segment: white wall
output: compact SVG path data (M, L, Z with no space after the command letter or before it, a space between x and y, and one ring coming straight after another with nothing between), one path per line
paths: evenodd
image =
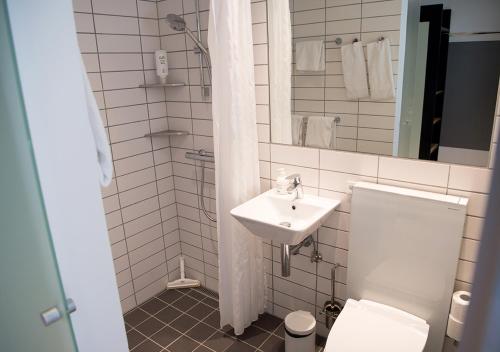
M87 118L80 59L75 32L71 2L62 0L44 2L25 0L7 0L22 88L42 191L63 285L67 297L73 298L78 310L70 316L78 346L80 352L111 351L126 352L128 348L113 269L111 253L107 237L97 173L96 154Z

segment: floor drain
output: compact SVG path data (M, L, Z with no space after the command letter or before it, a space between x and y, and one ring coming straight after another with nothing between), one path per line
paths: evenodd
M285 222L280 222L280 225L286 227L291 227L291 223L289 222L283 221Z

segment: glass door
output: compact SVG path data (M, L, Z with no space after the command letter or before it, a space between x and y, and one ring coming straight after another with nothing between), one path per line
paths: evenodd
M0 173L0 350L5 351L71 352L77 350L69 316L70 306L64 295L55 258L33 155L30 137L24 109L24 104L17 73L15 55L10 36L10 30L5 1L0 0Z

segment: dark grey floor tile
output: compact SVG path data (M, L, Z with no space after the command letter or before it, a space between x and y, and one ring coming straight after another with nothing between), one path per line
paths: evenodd
M125 322L131 326L135 326L146 320L149 316L150 315L138 308L135 309L127 313L124 317Z
M207 324L201 323L196 324L192 329L187 332L186 331L186 335L195 340L199 342L203 342L204 341L214 333L217 330Z
M173 306L183 312L185 312L191 308L198 303L198 301L188 296L183 296L183 297L179 299L172 303L172 307Z
M183 333L190 329L199 322L195 319L187 315L184 314L172 322L171 321L170 326L179 331Z
M131 330L127 332L127 337L129 348L130 349L132 349L133 348L146 339L146 337L145 337L137 331L133 330Z
M206 317L214 311L214 309L213 308L202 303L197 304L187 311L187 313L196 318L200 320L204 319Z
M191 289L186 293L190 296L194 298L199 301L205 298L207 296L199 292L195 289Z
M197 352L213 352L213 351L202 345L201 344L200 346L193 351Z
M255 322L253 324L267 331L272 332L283 322L283 320L275 316L268 314L269 313L265 313L261 315L260 315L258 320Z
M208 297L204 299L203 300L202 302L216 309L220 308L219 307L219 302L216 300Z
M224 333L220 332L216 332L215 334L211 336L208 340L203 343L205 346L217 352L221 352L224 351L235 342L235 339L234 339L230 336Z
M273 333L274 334L278 336L278 337L285 338L285 332L284 323L283 321Z
M213 327L217 329L221 328L220 327L220 315L219 311L214 311L206 317L203 321L204 322Z
M152 317L141 323L134 328L146 336L150 336L157 332L165 326L162 322L157 319L153 317Z
M256 348L248 345L240 341L236 341L236 342L232 344L229 348L224 351L226 352L252 352L256 351Z
M149 340L145 340L145 341L138 345L133 351L134 352L158 352L164 349L153 342Z
M168 347L168 350L172 352L191 352L195 350L199 345L197 342L185 336L182 336L178 339Z
M166 290L156 296L158 298L165 302L169 304L181 297L183 296L183 294L177 290Z
M249 326L244 330L243 334L236 336L237 339L245 342L257 348L258 347L270 336L270 333L263 330L254 326Z
M168 324L180 316L183 313L178 310L174 308L169 306L159 311L159 312L154 316L166 324Z
M284 339L279 338L273 335L269 336L271 337L259 348L264 352L284 352L285 350L285 344Z
M164 347L166 347L169 345L178 338L181 334L175 330L168 326L166 326L151 336L150 339L154 340L155 342Z
M150 314L154 314L166 307L167 304L160 300L156 298L152 298L152 299L140 305L141 309L149 313Z

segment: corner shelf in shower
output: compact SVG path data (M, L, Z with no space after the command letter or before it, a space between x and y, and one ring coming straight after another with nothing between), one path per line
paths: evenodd
M174 82L170 83L156 83L139 85L139 88L153 88L172 87L179 87L186 86L186 84L182 82Z
M148 137L167 136L185 136L191 134L187 131L175 130L164 130L162 131L155 132L149 133L144 135L144 137Z

